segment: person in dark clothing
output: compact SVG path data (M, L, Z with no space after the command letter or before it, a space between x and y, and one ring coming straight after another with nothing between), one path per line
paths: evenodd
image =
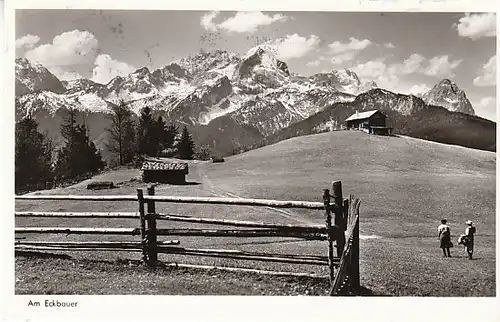
M473 225L473 221L469 220L465 222L467 226L465 230L465 237L466 235L465 244L465 248L467 253L469 257L469 259L473 259L474 241L474 234L476 233L476 229Z
M450 228L447 224L447 220L446 219L442 219L441 221L441 225L438 226L438 238L440 241L440 247L443 251L443 253L444 257L451 257L450 249L453 245L451 241L451 233Z

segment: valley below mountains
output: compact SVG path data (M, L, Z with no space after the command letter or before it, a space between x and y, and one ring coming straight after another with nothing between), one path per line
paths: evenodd
M197 145L208 145L215 154L225 156L295 136L340 129L346 118L358 111L378 109L385 113L396 134L403 134L434 141L492 151L496 150L496 130L494 122L475 116L474 110L466 95L453 81L446 79L435 85L431 90L420 97L395 93L377 87L375 82L362 82L352 70L339 70L307 76L292 73L286 64L265 48L257 46L242 56L224 51L203 52L184 58L153 71L143 67L128 75L116 77L106 84L100 84L88 79L61 81L46 68L23 59L16 59L15 73L16 77L15 96L16 121L29 115L36 119L42 132L47 132L56 144L61 144L60 125L70 108L77 111L77 120L88 127L90 137L106 156L105 145L109 123L110 107L124 101L137 116L145 106L150 107L154 115L163 117L167 122L187 126Z

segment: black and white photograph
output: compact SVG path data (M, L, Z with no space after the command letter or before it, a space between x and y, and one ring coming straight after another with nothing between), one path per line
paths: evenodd
M7 68L12 71L14 134L14 295L94 295L371 297L496 298L496 76L497 12L438 11L357 11L285 10L211 10L121 9L26 8L14 10L15 53ZM76 306L74 299L55 299L50 305L65 309Z

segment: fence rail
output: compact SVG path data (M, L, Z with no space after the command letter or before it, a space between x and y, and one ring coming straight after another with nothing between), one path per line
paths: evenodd
M15 217L62 218L104 218L139 219L139 227L125 228L79 227L15 227L15 234L83 234L140 236L140 242L93 242L87 241L75 242L29 241L22 237L16 237L15 249L19 251L130 251L142 252L142 259L150 268L155 268L158 262L158 254L179 255L223 258L241 260L327 266L330 272L331 295L337 295L345 291L345 285L349 285L351 289L359 287L359 199L343 199L340 181L332 184L332 196L329 189L324 189L323 202L285 201L261 199L197 197L155 196L154 186L147 189L147 195L139 188L136 195L110 195L96 196L54 195L16 196L16 200L21 200L118 201L138 201L138 212L16 212ZM295 225L236 220L194 217L176 214L157 213L155 209L156 202L238 206L256 206L282 208L317 209L325 211L325 225ZM305 240L326 240L328 244L328 256L307 254L283 254L224 249L203 249L179 247L180 241L176 240L158 241L159 236L237 237L242 238L265 237L287 237ZM231 229L157 228L157 221L167 221L238 227ZM301 276L311 276L315 274L254 270L263 274ZM219 269L247 271L249 269L218 267Z

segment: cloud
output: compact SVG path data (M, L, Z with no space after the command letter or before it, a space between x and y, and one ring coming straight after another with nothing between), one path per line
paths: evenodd
M490 105L494 105L496 104L491 104L497 100L493 97L489 96L490 97L485 97L481 99L478 105L481 107L489 107Z
M412 74L420 70L426 59L422 56L419 54L412 54L406 59L401 63L394 64L390 66L390 72L394 74L403 75L407 75Z
M425 84L419 84L417 85L413 85L408 91L409 94L418 95L428 92L431 88L429 85Z
M330 52L334 54L338 54L346 52L356 51L360 51L366 48L372 44L370 40L366 39L362 40L359 40L351 36L348 43L342 43L338 41L336 41L328 45Z
M393 49L395 48L394 43L393 45L390 41L389 43L384 44L384 47L389 49Z
M315 61L310 61L305 65L308 67L316 67L320 65L320 60L313 60Z
M107 84L111 79L117 76L125 76L135 71L136 68L124 62L119 61L112 59L110 55L106 54L101 54L96 58L95 62L95 66L93 70L93 75L91 79L92 81L103 84Z
M53 67L69 66L76 65L91 64L95 59L98 54L98 42L94 35L88 31L72 30L74 31L65 32L54 37L51 44L43 44L25 53L25 57L29 60L33 62L39 63L50 69Z
M437 56L428 60L423 56L419 54L413 54L401 62L389 64L385 64L385 58L381 58L361 63L353 68L360 78L365 78L365 80L375 80L380 87L404 92L417 93L426 89L423 85L414 85L408 92L405 88L400 88L400 78L408 75L415 74L438 77L453 77L453 70L461 64L462 60L458 60L450 61L448 56Z
M340 65L353 60L354 58L357 54L356 52L347 52L333 56L330 60L331 63L335 65Z
M320 43L320 38L315 35L310 35L309 38L303 37L296 34L291 35L287 35L286 37L273 40L267 43L266 45L272 48L276 53L279 59L286 60L294 58L299 58L304 56L318 47Z
M23 53L20 55L24 55L24 52L33 49L36 44L40 41L40 37L35 35L28 34L20 38L16 39L15 44L16 50L20 51Z
M264 26L269 25L275 22L283 21L287 20L288 17L281 14L275 14L272 16L263 13L259 11L255 12L238 12L232 17L220 23L216 27L230 32L245 33L252 33L256 31L260 26ZM209 28L213 28L212 20L208 20L211 16L205 19L208 24Z
M50 72L55 75L58 79L68 81L77 79L84 78L82 75L75 71L69 71L59 67L50 67Z
M496 36L496 13L485 13L471 14L467 13L464 17L460 18L459 22L455 25L459 35L463 37L467 37L473 39L471 40L476 40L483 37L492 37Z
M328 45L329 50L332 55L331 59L331 63L336 65L341 64L345 62L353 60L358 54L360 52L370 46L373 43L367 39L359 40L353 37L349 37L349 42L345 43L340 42L336 41Z
M473 82L474 85L479 87L494 86L496 85L496 56L492 56L488 61L487 63L482 66L481 70L481 74L474 79Z
M364 63L359 64L355 67L353 68L358 75L358 76L363 77L377 78L381 76L385 73L386 73L387 67L385 63L383 61L379 60L371 60L373 61L368 61Z
M446 55L441 56L437 56L430 59L427 67L423 70L423 74L428 76L445 77L454 77L453 69L457 68L462 62L462 60L449 61L449 57Z
M474 104L475 111L478 116L486 118L492 120L496 122L496 99L495 97L487 96L489 97L484 97L480 99L480 101Z
M219 11L213 11L203 15L200 21L201 26L206 30L212 32L217 31L217 25L212 21L219 15Z

